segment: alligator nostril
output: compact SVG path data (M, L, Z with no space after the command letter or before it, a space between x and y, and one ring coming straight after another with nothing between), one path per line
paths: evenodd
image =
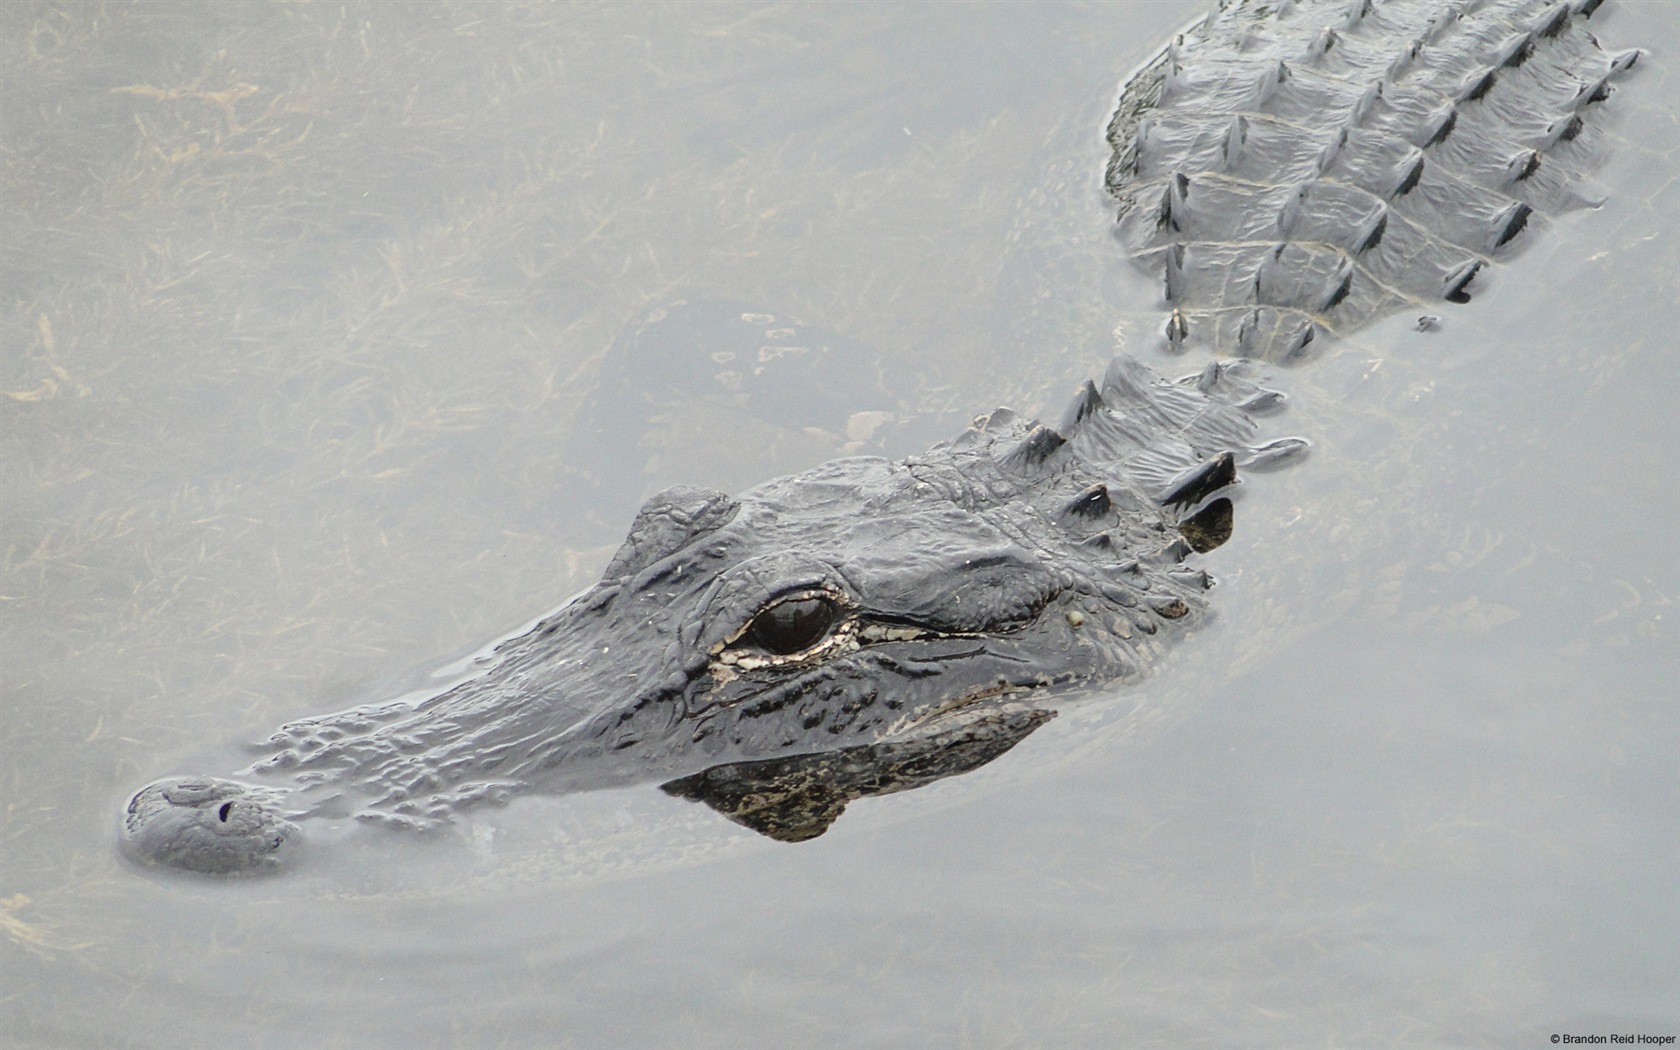
M218 809L218 817L222 822L226 822L229 818L232 803L231 802L224 802Z

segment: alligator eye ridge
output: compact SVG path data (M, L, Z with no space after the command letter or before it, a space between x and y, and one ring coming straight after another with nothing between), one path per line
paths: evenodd
M741 638L743 642L776 655L792 655L810 648L825 637L839 617L839 608L833 600L825 596L814 595L779 601L760 611Z

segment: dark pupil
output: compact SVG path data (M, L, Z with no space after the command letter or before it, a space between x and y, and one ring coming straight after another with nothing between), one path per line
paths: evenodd
M788 655L807 649L825 636L834 621L835 605L827 598L813 597L780 602L760 612L753 622L745 637L746 641L766 651L780 655Z

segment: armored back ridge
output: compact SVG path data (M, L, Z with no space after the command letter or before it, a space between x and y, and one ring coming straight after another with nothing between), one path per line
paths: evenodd
M1480 271L1559 213L1584 204L1578 184L1603 157L1603 137L1590 118L1640 53L1607 54L1585 26L1601 0L1433 3L1416 0L1301 2L1230 3L1185 32L1127 84L1107 132L1113 151L1106 182L1119 207L1119 232L1136 259L1159 275L1169 316L1164 335L1173 348L1198 340L1229 354L1287 361L1385 314L1442 301L1467 302Z
M1256 419L1282 405L1254 358L1296 360L1332 336L1401 307L1467 299L1478 272L1562 210L1580 204L1579 180L1602 150L1592 118L1638 53L1607 56L1582 26L1597 2L1428 4L1415 0L1297 3L1232 3L1182 35L1126 85L1108 132L1115 149L1108 174L1124 242L1162 278L1169 345L1201 341L1230 356L1174 383L1127 355L1113 360L1100 383L1086 383L1052 427L999 408L952 441L905 460L845 458L732 495L682 486L645 503L599 584L486 654L472 673L432 695L311 718L281 728L237 779L173 776L138 791L122 818L125 851L144 863L209 873L247 873L284 867L304 819L436 829L469 807L531 793L653 781L774 838L797 842L822 833L852 799L915 787L992 761L1054 715L1043 703L1077 688L1131 682L1206 614L1210 579L1193 562L1231 536L1237 474L1298 458L1303 440L1261 438Z

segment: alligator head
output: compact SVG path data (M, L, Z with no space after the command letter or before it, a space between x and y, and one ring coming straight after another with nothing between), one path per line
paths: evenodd
M1168 636L1199 620L1209 577L1183 563L1229 536L1236 463L1272 460L1300 449L1296 440L1252 448L1250 411L1271 401L1240 364L1217 365L1181 384L1166 383L1129 358L1116 359L1100 389L1087 382L1055 430L998 409L958 439L902 462L852 457L763 484L736 497L697 488L671 488L646 502L600 582L488 656L477 673L427 700L365 707L283 726L241 781L199 778L159 781L134 796L124 824L128 850L146 861L204 871L250 871L281 862L302 818L338 817L420 828L446 823L458 809L528 791L560 792L642 781L691 778L710 767L728 767L733 788L722 793L672 788L738 817L741 779L760 776L786 796L822 763L777 761L837 752L861 789L812 788L851 797L870 792L859 764L900 769L876 791L926 782L901 772L913 753L924 771L971 769L978 761L928 762L926 752L941 741L989 761L1043 720L995 720L1007 706L1081 683L1136 678ZM962 732L980 724L1025 726L1017 732Z

